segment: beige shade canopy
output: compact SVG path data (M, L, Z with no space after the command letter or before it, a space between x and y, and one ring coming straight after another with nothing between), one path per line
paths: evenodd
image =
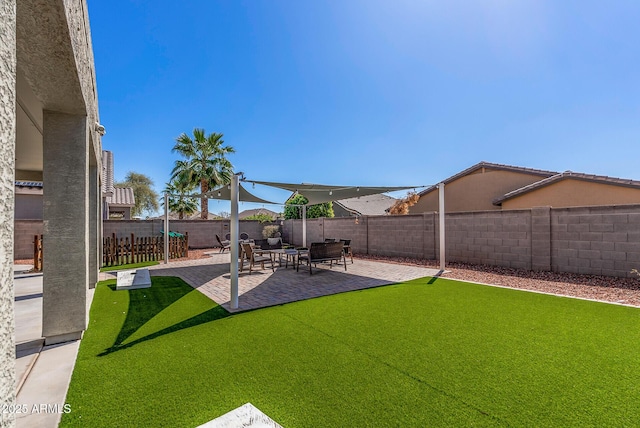
M371 195L396 191L420 188L426 186L409 186L387 187L349 186L309 184L305 183L299 184L293 184L261 181L243 180L246 182L279 188L303 195L308 201L307 205L314 205L326 202Z

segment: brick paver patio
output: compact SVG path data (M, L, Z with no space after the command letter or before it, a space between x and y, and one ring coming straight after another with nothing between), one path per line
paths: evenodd
M276 305L338 293L375 287L427 276L437 275L439 271L435 269L355 259L353 264L348 260L346 273L343 265L333 265L332 270L325 264L313 269L313 275L309 275L308 268L301 266L299 273L290 266L286 268L275 263L275 272L271 271L269 263L262 269L254 270L250 275L246 266L244 272L239 272L239 310L230 310L230 276L229 269L230 253L214 254L209 259L204 259L172 262L149 267L152 276L177 276L231 312L241 311ZM115 277L115 272L101 273L101 280Z

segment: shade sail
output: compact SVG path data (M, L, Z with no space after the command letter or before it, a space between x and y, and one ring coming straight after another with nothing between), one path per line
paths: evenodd
M247 182L269 186L278 188L301 194L308 199L307 205L312 205L339 200L383 193L412 189L426 187L424 186L409 186L387 187L355 186L324 185L303 183L299 184L294 184L262 181L244 180Z
M200 198L204 196L209 199L231 200L231 191L229 185L224 185L202 194L176 195L171 196L181 196L185 198ZM265 203L272 204L278 204L273 202L260 198L252 194L248 191L240 184L239 187L239 200L243 202Z
M230 186L225 185L210 191L204 194L207 198L214 199L227 200L227 201L231 200L231 193ZM266 203L271 204L275 204L275 203L258 197L252 194L248 191L240 184L239 187L239 200L243 202Z

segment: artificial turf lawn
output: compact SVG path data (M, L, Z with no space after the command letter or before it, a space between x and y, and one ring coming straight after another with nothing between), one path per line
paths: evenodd
M149 266L157 265L160 263L157 261L148 261L146 262L133 263L129 264L104 267L99 270L102 272L118 270L123 270L141 268Z
M439 279L426 278L390 286L335 295L228 316L227 312L177 278L153 277L152 289L114 291L114 281L98 284L91 310L90 326L82 341L68 396L72 412L63 416L61 426L198 426L249 401L284 427L308 426L632 426L640 419L640 310L631 308Z

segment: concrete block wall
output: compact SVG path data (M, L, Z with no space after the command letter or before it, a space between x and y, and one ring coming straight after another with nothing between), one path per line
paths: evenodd
M623 277L631 276L631 269L640 269L640 204L625 206L568 208L557 209L542 207L525 210L495 211L446 214L447 261L453 261L546 271L566 272ZM307 243L320 242L327 238L351 238L353 253L436 259L439 253L438 217L436 212L416 215L359 217L357 225L354 218L312 219L307 220ZM189 232L191 248L208 248L216 245L215 233L223 237L229 230L229 221L177 221L171 221L171 231ZM115 232L119 236L129 236L132 232L140 236L158 236L163 228L162 220L109 220L104 222L104 236ZM31 258L33 254L33 234L42 233L42 222L31 220L15 221L15 258ZM297 246L302 246L302 220L286 220L280 225L284 240ZM256 221L240 221L240 231L248 233L251 238L261 239L264 226L271 223L260 223Z
M640 269L640 205L629 205L625 206L593 207L566 209L551 209L552 240L552 271L623 277L631 276L630 269Z
M43 232L43 220L16 220L14 228L14 259L32 259L34 255L34 235L41 235Z
M343 218L326 219L324 223L324 238L347 239L351 239L351 248L354 253L366 253L368 246L368 236L367 234L369 217L359 217L356 224L356 217L341 217Z
M221 239L224 239L225 235L230 233L230 220L172 220L170 223L170 230L176 232L189 234L189 247L194 249L203 248L210 248L218 246L215 234L219 235ZM117 237L128 237L133 233L137 236L160 236L164 228L164 224L162 220L105 220L103 224L103 236L110 236L115 232ZM265 226L278 223L261 223L255 220L241 220L239 223L239 229L240 233L245 232L253 239L263 239L262 232Z
M531 215L530 210L516 210L512 211L490 211L448 214L445 221L446 229L446 256L448 261L452 261L527 269L531 269Z
M425 216L421 214L419 215L391 216L377 216L368 218L368 254L398 257L425 258Z

